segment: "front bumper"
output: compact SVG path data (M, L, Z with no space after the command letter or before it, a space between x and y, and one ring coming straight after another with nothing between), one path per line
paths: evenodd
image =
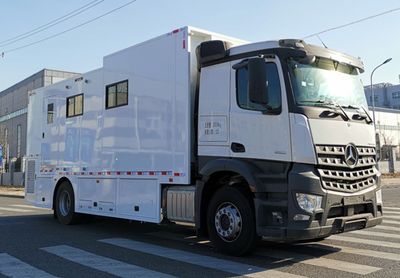
M334 234L371 227L382 223L382 205L376 203L376 192L380 187L379 181L373 186L357 193L352 194L348 194L324 190L321 185L319 176L313 165L295 164L289 174L287 194L273 195L275 194L256 194L255 205L257 224L257 231L258 235L271 240L282 241L291 241L323 238L328 236ZM323 196L322 208L310 214L302 210L298 205L295 196L296 192L301 192ZM309 215L309 220L294 220L295 214Z

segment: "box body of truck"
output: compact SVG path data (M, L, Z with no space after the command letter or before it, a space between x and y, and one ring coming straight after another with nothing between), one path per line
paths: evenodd
M194 128L193 115L196 85L199 74L195 48L203 41L221 39L235 45L243 41L189 27L185 27L105 57L102 68L30 93L28 133L28 152L26 199L39 206L52 208L57 181L67 176L76 194L76 212L105 215L158 223L162 221L161 206L161 184L190 185L192 180L191 168L194 157Z

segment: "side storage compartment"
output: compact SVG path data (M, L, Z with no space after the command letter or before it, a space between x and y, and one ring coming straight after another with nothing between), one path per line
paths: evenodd
M116 201L117 179L95 178L79 178L79 186L77 208L80 212L96 213L115 214L116 210Z
M158 180L152 179L119 179L118 202L118 206L117 210L118 214L125 218L150 222L157 223L161 221L161 208L160 186Z

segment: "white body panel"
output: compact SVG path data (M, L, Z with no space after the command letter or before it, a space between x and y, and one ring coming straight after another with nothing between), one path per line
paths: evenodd
M242 153L230 152L233 157L261 159L265 159L277 161L291 161L290 129L289 122L289 117L285 85L283 79L282 68L278 59L267 59L266 62L271 62L276 64L280 81L282 104L281 114L273 115L264 114L259 111L246 110L239 107L236 98L235 72L232 68L233 64L238 63L238 60L231 64L231 96L233 96L230 101L231 106L230 117L230 143L239 143L244 145L246 151Z
M311 164L317 164L315 150L310 128L307 117L303 115L290 113L289 115L290 119L291 139L292 154L292 158L293 162Z
M35 181L27 189L26 199L36 205L51 208L56 184L63 177L67 177L72 184L75 195L75 208L77 212L139 220L157 223L161 221L161 184L176 184L189 185L191 180L191 163L193 159L193 116L194 97L198 73L195 49L201 42L216 39L222 39L234 45L243 44L243 41L190 27L186 27L104 57L103 67L74 79L70 79L32 92L29 102L27 161L35 162L34 177L30 174L30 179ZM128 80L128 105L106 109L106 85ZM83 93L83 115L66 118L66 98ZM54 104L54 123L47 124L47 104Z
M373 126L367 126L363 123L348 122L342 121L338 121L323 119L309 119L310 126L313 140L315 145L346 145L350 143L354 144L357 146L370 146L374 147L375 145L374 129Z

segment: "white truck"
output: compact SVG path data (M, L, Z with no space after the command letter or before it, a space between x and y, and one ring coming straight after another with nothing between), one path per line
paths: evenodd
M310 45L300 40L285 40L251 43L191 27L185 27L104 57L103 68L30 92L28 111L28 140L26 163L26 200L37 206L53 209L56 217L63 224L72 224L81 213L157 223L173 221L194 223L199 234L208 235L218 250L239 256L250 251L258 238L280 241L323 238L332 234L374 226L382 222L382 202L379 173L376 168L375 135L359 75L364 69L360 60L332 50Z

